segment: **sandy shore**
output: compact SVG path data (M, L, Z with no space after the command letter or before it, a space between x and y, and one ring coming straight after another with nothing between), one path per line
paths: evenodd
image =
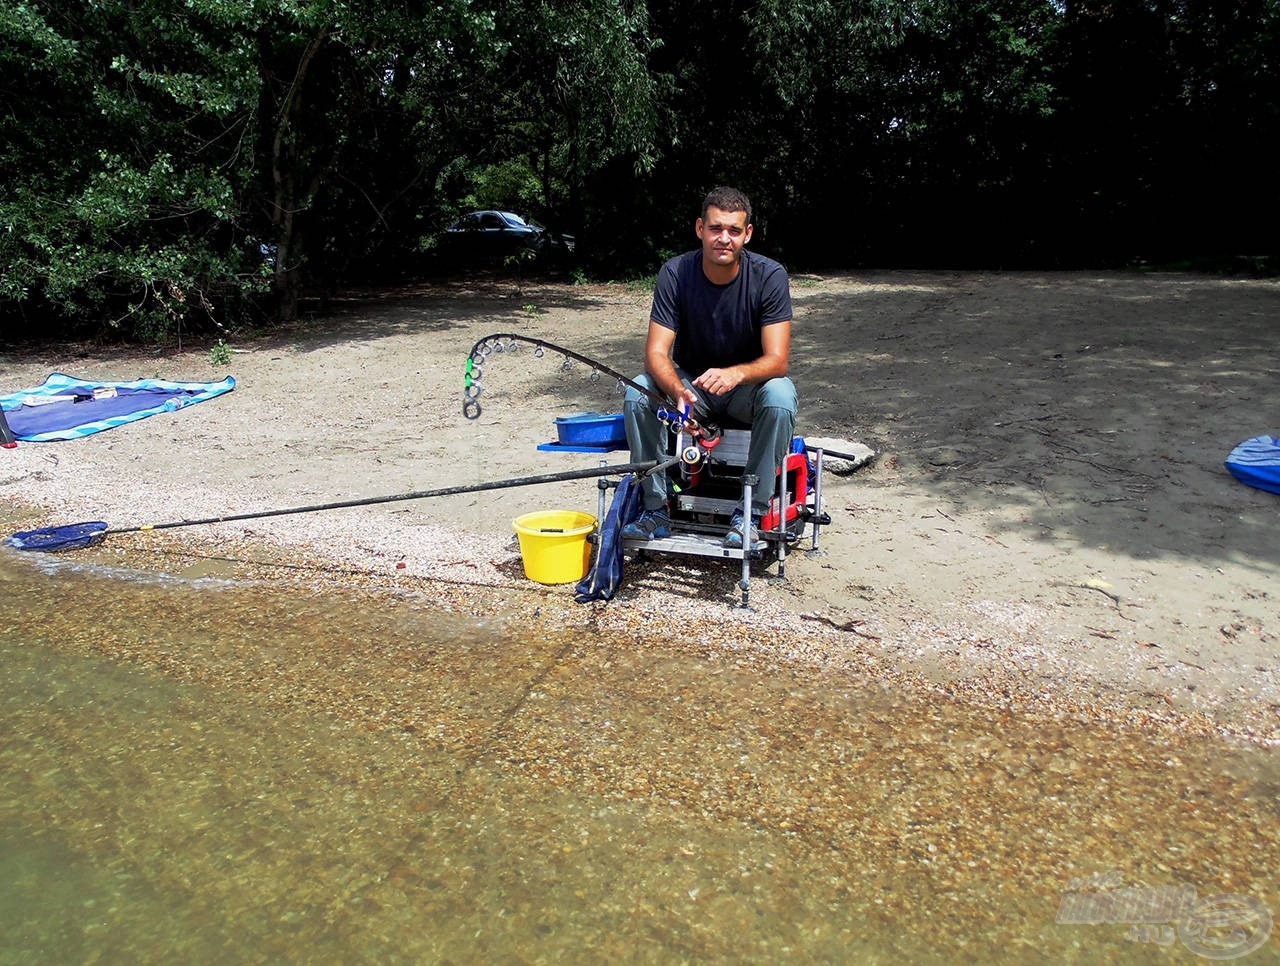
M799 662L992 702L1094 713L1140 725L1169 723L1280 742L1280 602L1276 496L1241 486L1221 466L1228 451L1244 438L1279 431L1274 403L1280 283L1180 275L896 273L796 278L793 374L801 390L801 434L857 440L880 453L871 467L823 482L833 524L821 531L821 554L790 557L784 582L759 574L748 613L737 608L736 567L674 556L631 564L620 596L607 605L576 605L569 586L549 588L526 581L509 521L530 509L597 509L594 483L571 482L110 538L83 557L193 576L213 574L418 595L424 607L478 615L556 612L593 633L734 650L750 661ZM637 287L482 283L344 296L320 316L283 333L237 338L231 366L214 368L206 342L151 354L73 345L3 354L4 393L36 385L53 370L99 380L236 378L235 392L176 414L159 416L71 443L28 444L0 452L0 487L17 527L99 518L119 527L379 496L594 466L600 457L536 450L555 435L556 416L621 408L616 386L554 356L502 355L486 365L481 419L461 417L462 368L472 343L491 332L518 331L554 341L629 373L638 367L650 293Z

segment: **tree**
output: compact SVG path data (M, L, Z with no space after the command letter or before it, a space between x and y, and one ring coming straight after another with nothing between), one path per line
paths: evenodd
M159 339L196 327L295 317L306 296L420 272L431 237L465 206L511 206L574 232L598 275L651 271L662 257L690 243L690 212L709 187L728 182L749 191L757 205L755 246L800 267L843 267L863 263L1091 263L1208 247L1273 251L1280 190L1271 172L1280 108L1273 67L1280 53L1280 3L1275 0L448 0L431 4L404 0L13 0L0 7L0 339L69 331Z
M497 17L499 34L507 39L490 81L484 145L475 144L460 168L466 172L449 193L484 207L509 205L575 232L586 242L582 247L600 259L612 228L598 231L601 211L587 190L601 171L617 169L630 197L640 176L651 170L659 153L658 139L667 115L668 79L652 66L654 47L646 5L622 0L551 0L535 4L503 3Z
M453 0L443 4L318 0L304 4L258 0L150 0L62 5L27 0L0 13L0 77L8 110L1 121L0 176L8 188L0 204L0 254L7 267L0 283L0 335L36 332L53 316L102 334L155 335L207 320L240 318L256 304L266 304L276 318L293 318L304 293L324 290L349 273L373 279L412 262L423 240L458 201L444 191L459 171L463 194L480 170L519 159L537 178L544 206L572 211L585 173L620 153L648 163L659 85L644 67L649 46L644 5L612 0L542 2Z
M1274 225L1280 214L1280 191L1273 173L1273 150L1280 134L1280 89L1275 85L1274 68L1280 49L1280 5L1273 0L1120 0L1104 3L1078 0L1066 5L1064 32L1053 65L1059 116L1056 158L1064 222L1074 225L1073 246L1096 260L1164 259L1235 251L1274 252Z
M175 327L254 290L257 283L252 254L238 247L234 231L246 208L243 188L253 155L244 146L254 138L255 71L237 22L226 17L233 4L195 3L185 7L33 3L7 5L0 17L0 84L6 103L0 123L0 173L7 188L0 201L0 334L38 335L52 316L98 331L115 330L145 334Z

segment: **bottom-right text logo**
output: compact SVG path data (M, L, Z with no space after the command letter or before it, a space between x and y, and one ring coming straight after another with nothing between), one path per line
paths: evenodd
M1224 960L1242 957L1260 948L1270 938L1273 922L1272 913L1261 901L1251 896L1238 894L1218 894L1200 897L1195 886L1187 884L1153 887L1142 885L1125 886L1120 872L1109 872L1104 874L1071 879L1061 901L1056 922L1065 925L1125 924L1129 927L1125 938L1139 942L1150 942L1168 946L1178 939L1191 951L1208 959Z

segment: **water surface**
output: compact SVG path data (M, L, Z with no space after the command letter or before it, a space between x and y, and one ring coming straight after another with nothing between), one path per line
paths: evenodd
M659 641L599 639L546 624L449 618L416 601L315 594L290 587L143 577L81 566L73 556L55 557L0 551L0 882L0 962L241 961L409 962L542 959L955 961L1167 961L1170 951L1194 961L1174 923L1057 922L1065 896L1191 884L1197 896L1249 895L1267 911L1280 909L1276 756L1198 740L1177 742L1093 723L1010 715L797 668L766 670L726 654Z

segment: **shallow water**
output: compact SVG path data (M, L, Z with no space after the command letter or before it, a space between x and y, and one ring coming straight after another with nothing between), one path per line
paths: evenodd
M1280 865L1277 755L1210 743L1161 739L1094 724L1013 716L797 669L765 671L728 655L649 642L588 639L553 627L442 617L415 601L380 602L266 586L142 577L81 566L74 558L0 551L0 882L0 962L275 961L407 962L546 959L955 961L1159 961L1254 943L1280 901L1273 874ZM1162 912L1118 913L1108 897L1162 898L1182 883L1199 899L1225 894L1250 898L1229 923ZM1254 956L1275 956L1272 938Z

